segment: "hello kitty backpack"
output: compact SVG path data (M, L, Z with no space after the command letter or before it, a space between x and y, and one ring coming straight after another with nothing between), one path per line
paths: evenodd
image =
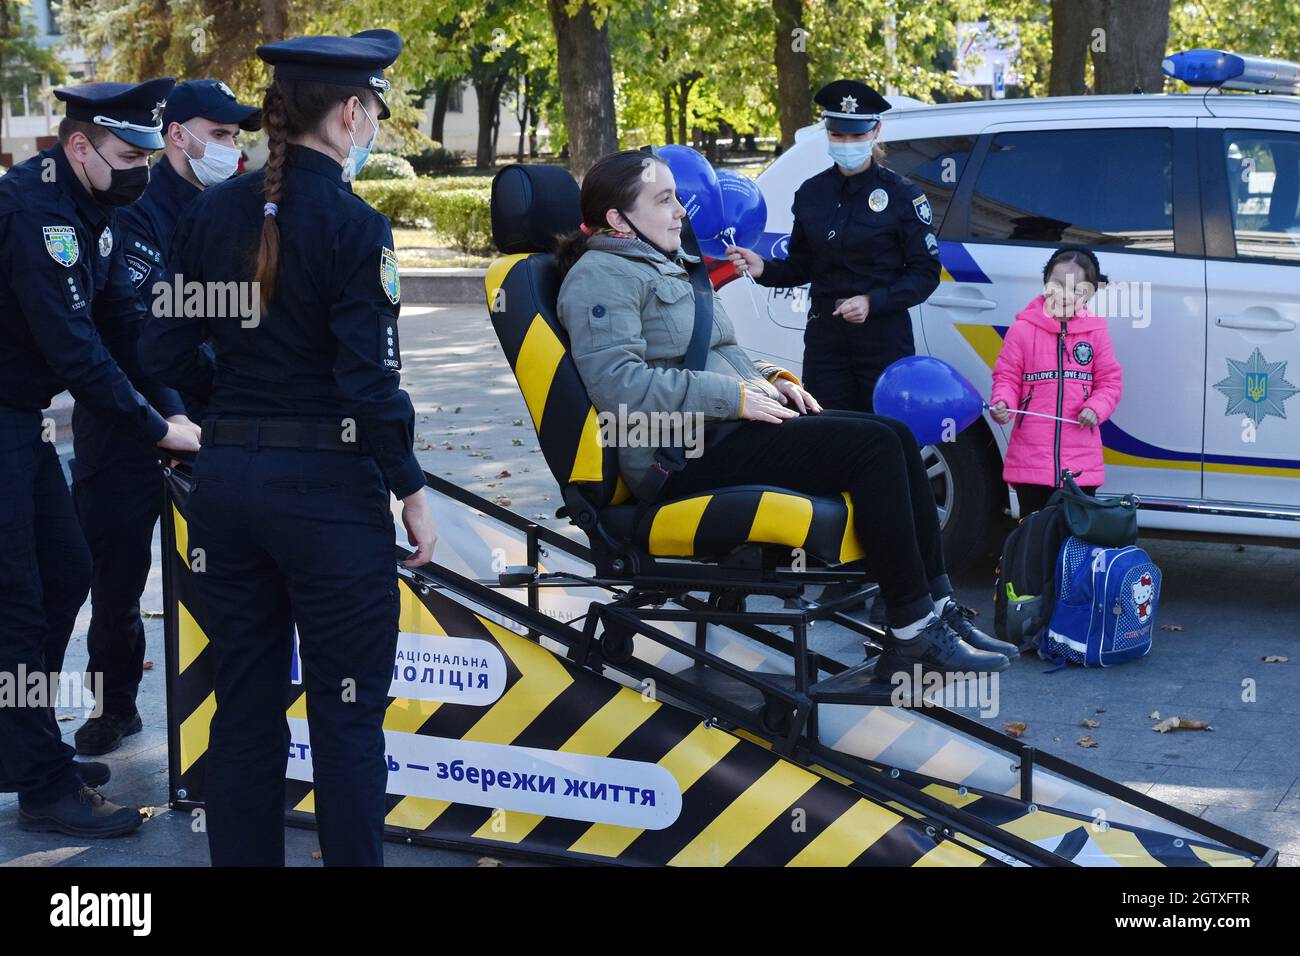
M1144 656L1150 651L1160 595L1161 572L1143 549L1135 546L1108 548L1097 546L1076 537L1068 537L1058 556L1056 576L1057 600L1049 625L1039 642L1039 656L1062 667L1071 662L1091 666L1108 666Z

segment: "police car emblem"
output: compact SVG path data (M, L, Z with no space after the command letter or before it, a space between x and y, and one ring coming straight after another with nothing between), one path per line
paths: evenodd
M109 227L105 227L99 238L98 242L99 254L106 257L112 252L113 244L113 236Z
M917 216L924 224L929 225L932 223L932 210L927 197L922 195L913 199L913 203Z
M138 257L129 253L124 256L130 279L134 287L139 288L144 282L152 269L145 261Z
M43 230L44 240L47 251L56 262L66 267L71 267L77 262L79 255L79 245L74 227L68 226L45 226Z
M1072 354L1076 362L1081 365L1088 365L1092 361L1094 353L1093 348L1088 342L1081 341L1075 344Z
M870 194L868 198L868 204L870 209L875 212L879 212L883 210L887 207L889 200L888 193L882 188L876 188Z
M382 249L380 275L381 286L391 303L398 304L400 297L400 281L395 253L386 247Z
M1257 347L1248 360L1242 361L1226 359L1229 376L1213 386L1228 398L1225 416L1244 414L1258 427L1264 418L1270 415L1286 419L1285 402L1300 390L1285 379L1287 362L1268 362Z

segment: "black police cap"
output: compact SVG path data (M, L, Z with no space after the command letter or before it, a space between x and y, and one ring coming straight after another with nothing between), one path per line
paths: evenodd
M127 143L141 148L154 150L162 148L162 115L168 96L175 84L174 78L162 77L135 84L112 82L96 82L53 90L56 98L66 103L66 114L68 118L102 126Z
M823 108L821 116L827 131L853 134L870 132L880 123L880 115L891 108L887 100L871 87L859 80L840 79L823 86L814 97L814 101Z
M261 125L260 111L258 107L239 103L233 92L224 82L211 79L202 79L178 83L171 92L162 115L164 128L173 122L184 123L195 117L200 117L218 123L237 123L241 129L252 131L260 129Z
M394 62L402 49L402 38L391 30L377 29L362 32L349 37L331 36L300 37L259 46L256 52L265 62L274 67L274 79L303 80L336 85L368 87L379 97L381 104L380 120L390 115L384 94L391 85L383 76L383 70Z

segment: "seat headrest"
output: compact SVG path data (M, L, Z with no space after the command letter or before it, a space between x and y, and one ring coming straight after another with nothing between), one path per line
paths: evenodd
M553 252L558 236L577 229L581 222L579 185L567 169L558 166L535 164L513 164L504 168L494 177L491 189L491 212L493 243L502 254Z

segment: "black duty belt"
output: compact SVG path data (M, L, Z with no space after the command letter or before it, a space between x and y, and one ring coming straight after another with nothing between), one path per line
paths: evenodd
M342 451L363 453L367 450L358 436L355 423L346 426L342 420L336 423L327 423L289 419L207 419L201 424L202 445L237 445L253 450L263 447ZM354 440L345 440L345 434Z

